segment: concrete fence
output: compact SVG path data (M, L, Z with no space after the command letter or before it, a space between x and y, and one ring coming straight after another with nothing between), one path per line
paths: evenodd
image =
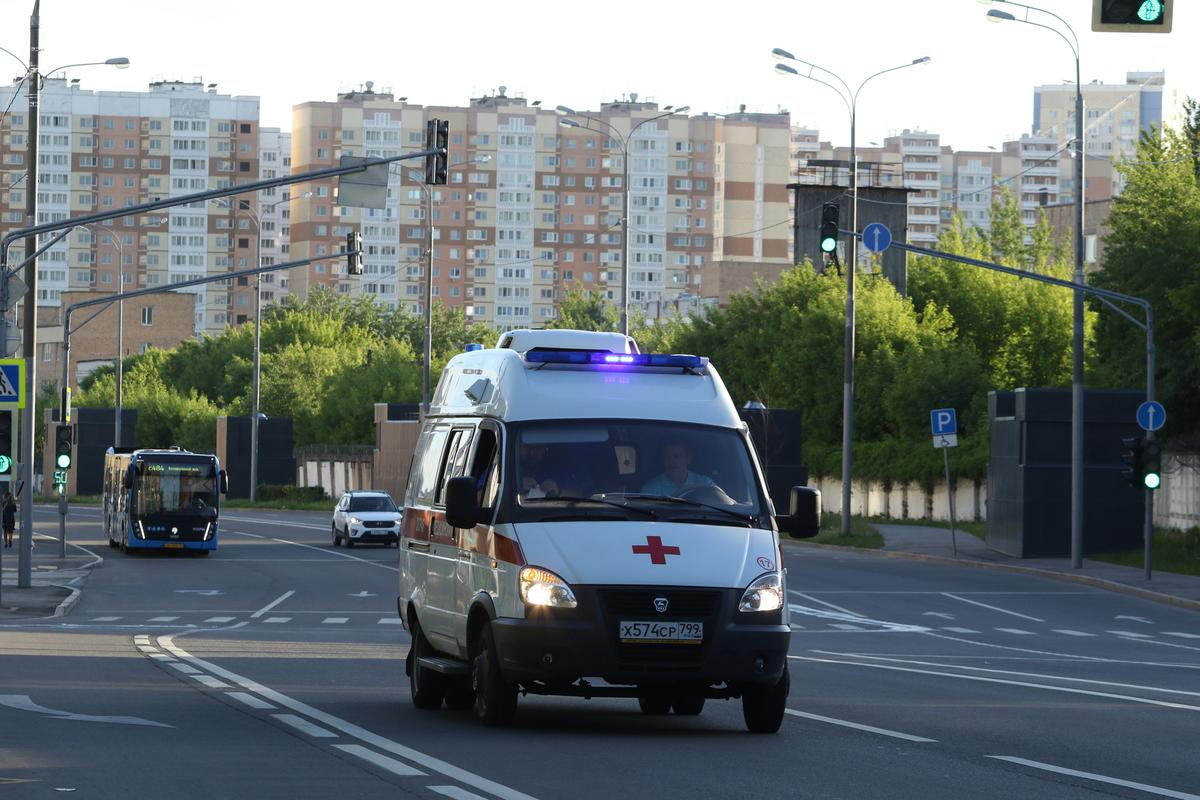
M944 481L934 485L931 492L927 492L918 483L895 484L889 489L879 482L854 482L851 492L851 515L856 516L870 516L900 519L950 521L950 494ZM981 521L986 519L987 490L985 481L957 480L954 495L955 520ZM823 512L841 513L842 483L840 479L820 478L813 481L822 494Z
M1163 485L1155 492L1154 525L1168 529L1185 530L1200 525L1200 452L1168 452L1163 455Z
M373 447L342 446L325 448L316 447L299 449L296 453L296 485L300 487L321 486L331 498L338 498L345 491L373 489Z

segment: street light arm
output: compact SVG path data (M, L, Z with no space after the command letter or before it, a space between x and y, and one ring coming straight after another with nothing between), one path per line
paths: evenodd
M831 88L843 102L847 109L848 113L852 113L850 100L842 89L827 81L812 75L810 69L810 74L804 74L785 64L776 64L775 71L780 74L794 75L799 77L803 77Z
M1010 0L995 0L995 2L1003 3L1017 7L1022 8L1026 10L1025 19L1016 19L1014 16L1014 20L1041 27L1045 27L1056 32L1061 36L1063 35L1056 29L1030 21L1028 18L1028 11L1036 11L1047 14L1060 22L1070 33L1073 41L1068 41L1076 55L1076 58L1079 58L1080 49L1077 37L1072 27L1067 21L1057 14L1047 9L1028 5Z
M0 47L0 51L4 52L11 56L19 62L24 70L28 72L29 67L24 60L17 56L13 53L2 47Z
M868 82L879 76L902 69L927 63L931 60L929 56L924 56L908 63L899 65L879 71L869 76L862 81L852 95L853 104L856 104L858 94Z
M803 77L807 77L827 85L831 85L826 82L816 78L811 75L812 70L820 70L836 79L841 84L847 97L853 96L848 84L836 73L832 71L808 61L800 59L788 52L779 48L775 48L772 52L773 56L780 59L796 61L796 62L807 65L810 69L808 75L804 75L798 71L794 73ZM775 68L778 70L780 65Z

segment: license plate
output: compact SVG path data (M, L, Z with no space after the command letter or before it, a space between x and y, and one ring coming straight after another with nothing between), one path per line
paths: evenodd
M165 548L176 548L181 549L185 547L184 543L174 542L168 542L163 544Z
M653 621L620 621L619 626L619 637L622 642L659 643L664 642L693 643L701 643L703 639L703 622Z

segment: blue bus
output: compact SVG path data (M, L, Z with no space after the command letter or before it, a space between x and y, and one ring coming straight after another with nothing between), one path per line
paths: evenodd
M206 554L217 548L220 495L228 492L228 478L215 455L194 453L173 447L168 449L140 449L108 448L105 459L103 490L104 526L109 545L123 551L156 549L193 550Z

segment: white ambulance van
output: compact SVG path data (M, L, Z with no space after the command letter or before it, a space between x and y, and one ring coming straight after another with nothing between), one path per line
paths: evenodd
M493 349L475 348L452 358L440 378L413 457L404 503L397 608L413 642L406 664L413 701L418 708L472 708L485 725L508 725L516 713L518 693L637 699L647 714L699 714L708 698L741 698L746 726L753 732L776 732L783 718L789 686L787 659L790 634L779 530L800 537L815 535L819 526L819 494L809 487L793 487L789 514L776 516L746 427L712 364L700 356L640 354L633 340L621 334L549 330L506 332Z

